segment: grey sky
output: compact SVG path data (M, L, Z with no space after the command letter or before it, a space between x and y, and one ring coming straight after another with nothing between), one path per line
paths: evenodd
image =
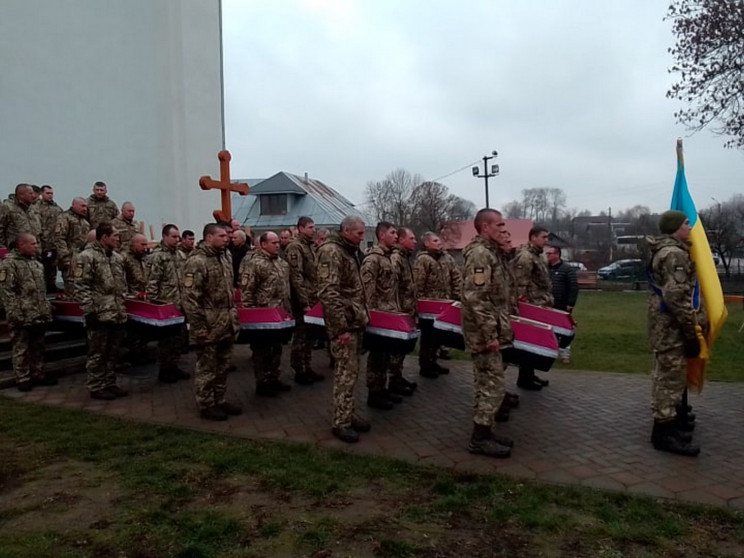
M666 72L673 62L667 50L674 42L670 22L663 21L667 2L642 0L537 2L463 1L223 0L227 148L233 153L233 177L266 177L283 170L299 174L306 172L339 190L355 203L363 204L366 181L378 180L399 166L433 180L475 161L496 148L502 175L489 181L492 207L519 198L523 188L560 187L568 194L568 206L595 211L626 208L641 203L656 211L667 209L676 172L675 140L684 136L687 178L698 209L742 191L744 152L723 149L723 139L705 130L692 136L673 121L678 104L664 97L674 77ZM441 180L455 193L484 206L483 180L472 178L470 168Z

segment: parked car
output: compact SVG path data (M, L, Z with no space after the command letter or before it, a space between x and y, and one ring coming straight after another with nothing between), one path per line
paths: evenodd
M624 280L633 281L641 280L645 278L645 272L644 265L641 259L625 259L613 262L607 266L598 269L597 274L600 279L607 280L615 280L620 281Z
M565 263L572 267L577 271L587 271L587 269L585 265L581 262L573 261L566 261Z

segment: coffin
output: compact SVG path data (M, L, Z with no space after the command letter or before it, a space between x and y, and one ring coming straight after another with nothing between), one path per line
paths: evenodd
M558 355L559 345L552 326L539 322L512 315L511 324L514 335L513 346L502 350L503 361L511 364L528 366L541 371L549 371Z
M323 307L321 303L317 302L303 317L303 322L305 323L307 335L314 339L325 339L326 335L325 322L323 312Z
M0 260L4 259L10 252L8 248L2 247L4 248L0 248Z
M242 343L260 344L267 343L278 343L285 344L291 341L295 326L295 321L293 316L285 310L280 308L239 308L238 313L240 324L240 331L237 342Z
M367 349L373 351L381 351L398 354L407 354L413 351L421 331L417 329L415 321L410 315L396 312L386 312L369 310L370 320L364 333L363 346Z
M83 312L79 302L73 300L55 299L51 301L54 326L62 330L75 329L79 329L83 328Z
M461 350L465 349L464 339L461 326L461 305L458 301L443 309L443 312L436 317L433 323L433 327L436 333L437 342L441 345Z
M538 306L522 302L518 304L518 315L527 319L551 325L556 336L560 347L564 348L570 345L575 335L576 324L571 314L565 311L551 308Z
M147 339L158 339L176 336L181 334L185 319L181 311L174 304L150 300L128 299L124 301L127 314L127 329L136 333Z
M417 302L417 313L421 327L432 327L435 319L447 308L453 304L452 300L420 299Z

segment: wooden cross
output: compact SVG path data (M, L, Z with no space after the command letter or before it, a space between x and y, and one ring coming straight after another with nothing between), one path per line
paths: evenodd
M229 151L223 150L218 153L218 158L220 162L220 181L215 180L208 176L202 176L199 180L199 185L202 190L217 189L221 190L221 210L214 210L213 215L217 221L230 222L232 218L231 203L231 193L236 192L243 196L249 194L249 185L245 183L230 183L230 169L229 165L231 158Z

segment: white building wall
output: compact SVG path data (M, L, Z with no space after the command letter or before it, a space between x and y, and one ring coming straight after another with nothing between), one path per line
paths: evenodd
M198 231L219 205L219 192L199 190L198 179L202 175L220 176L217 155L223 143L220 49L220 0L1 0L0 7L0 194L4 199L19 182L54 185L58 203L66 209L74 196L89 196L96 180L107 182L110 197L120 204L131 200L137 208L136 217L155 227L158 237L161 224L168 221Z

